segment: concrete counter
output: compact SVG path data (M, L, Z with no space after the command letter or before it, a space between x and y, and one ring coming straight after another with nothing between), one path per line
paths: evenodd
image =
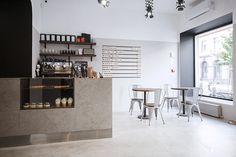
M34 110L20 110L20 79L0 79L0 97L1 95L0 104L0 146L10 145L8 137L21 138L17 141L23 141L28 144L38 143L37 140L33 141L38 134L43 135L44 139L38 140L44 143L53 142L83 139L100 138L105 138L112 137L112 79L84 79L74 78L74 101L75 108ZM25 145L20 143L14 145Z

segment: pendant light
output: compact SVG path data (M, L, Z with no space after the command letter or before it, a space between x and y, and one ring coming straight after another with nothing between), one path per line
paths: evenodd
M179 11L183 11L185 7L185 1L183 0L177 0L176 5L176 9Z
M110 1L108 0L98 0L99 5L100 4L105 8L109 7Z
M145 0L145 4L146 10L145 8L146 12L145 17L148 18L153 18L154 17L153 14L153 0Z

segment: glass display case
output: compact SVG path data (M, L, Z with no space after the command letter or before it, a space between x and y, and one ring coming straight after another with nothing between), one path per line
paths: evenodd
M21 79L21 108L22 110L35 109L43 109L62 108L74 108L74 79L67 78L61 79L63 78L37 78L31 79Z

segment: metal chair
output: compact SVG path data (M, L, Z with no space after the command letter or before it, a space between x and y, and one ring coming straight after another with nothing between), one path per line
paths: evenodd
M186 101L185 105L187 109L188 121L189 122L190 115L191 113L193 117L193 110L191 110L195 107L197 108L201 121L203 121L199 105L199 100L201 99L203 91L201 88L195 87L194 88L190 88L187 93L187 95L192 95L188 97ZM179 116L183 107L183 103L181 103L181 105L179 109L179 114L178 114Z
M163 124L165 124L161 110L162 104L163 106L163 101L161 101L162 99L160 98L164 97L164 94L162 94L162 89L157 89L154 93L154 103L148 103L144 104L144 109L145 107L148 111L149 115L149 127L151 122L153 112L155 109L155 114L157 120L157 115L158 111L159 111ZM143 110L141 118L141 122L142 121L144 114L144 110Z
M129 95L131 100L130 103L129 111L131 114L132 116L133 108L136 101L139 105L140 110L141 112L142 108L143 99L138 97L138 92L137 91L133 91L133 88L137 88L141 86L139 85L131 85L133 86L129 87Z
M166 101L167 103L167 112L169 112L169 108L171 107L172 108L174 102L177 102L175 103L179 106L177 107L180 107L180 104L179 99L177 95L178 94L176 94L171 90L171 86L168 84L164 84L164 89L163 87L165 95L163 104L162 108L162 110L165 104Z

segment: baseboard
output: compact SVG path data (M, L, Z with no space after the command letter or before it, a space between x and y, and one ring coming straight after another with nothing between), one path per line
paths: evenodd
M96 139L108 138L112 138L112 129L107 129L103 130L92 130L86 131L66 132L62 133L42 134L36 134L20 136L2 137L0 137L0 148L7 147L12 147L29 145L44 144L60 142L73 141L81 140Z

